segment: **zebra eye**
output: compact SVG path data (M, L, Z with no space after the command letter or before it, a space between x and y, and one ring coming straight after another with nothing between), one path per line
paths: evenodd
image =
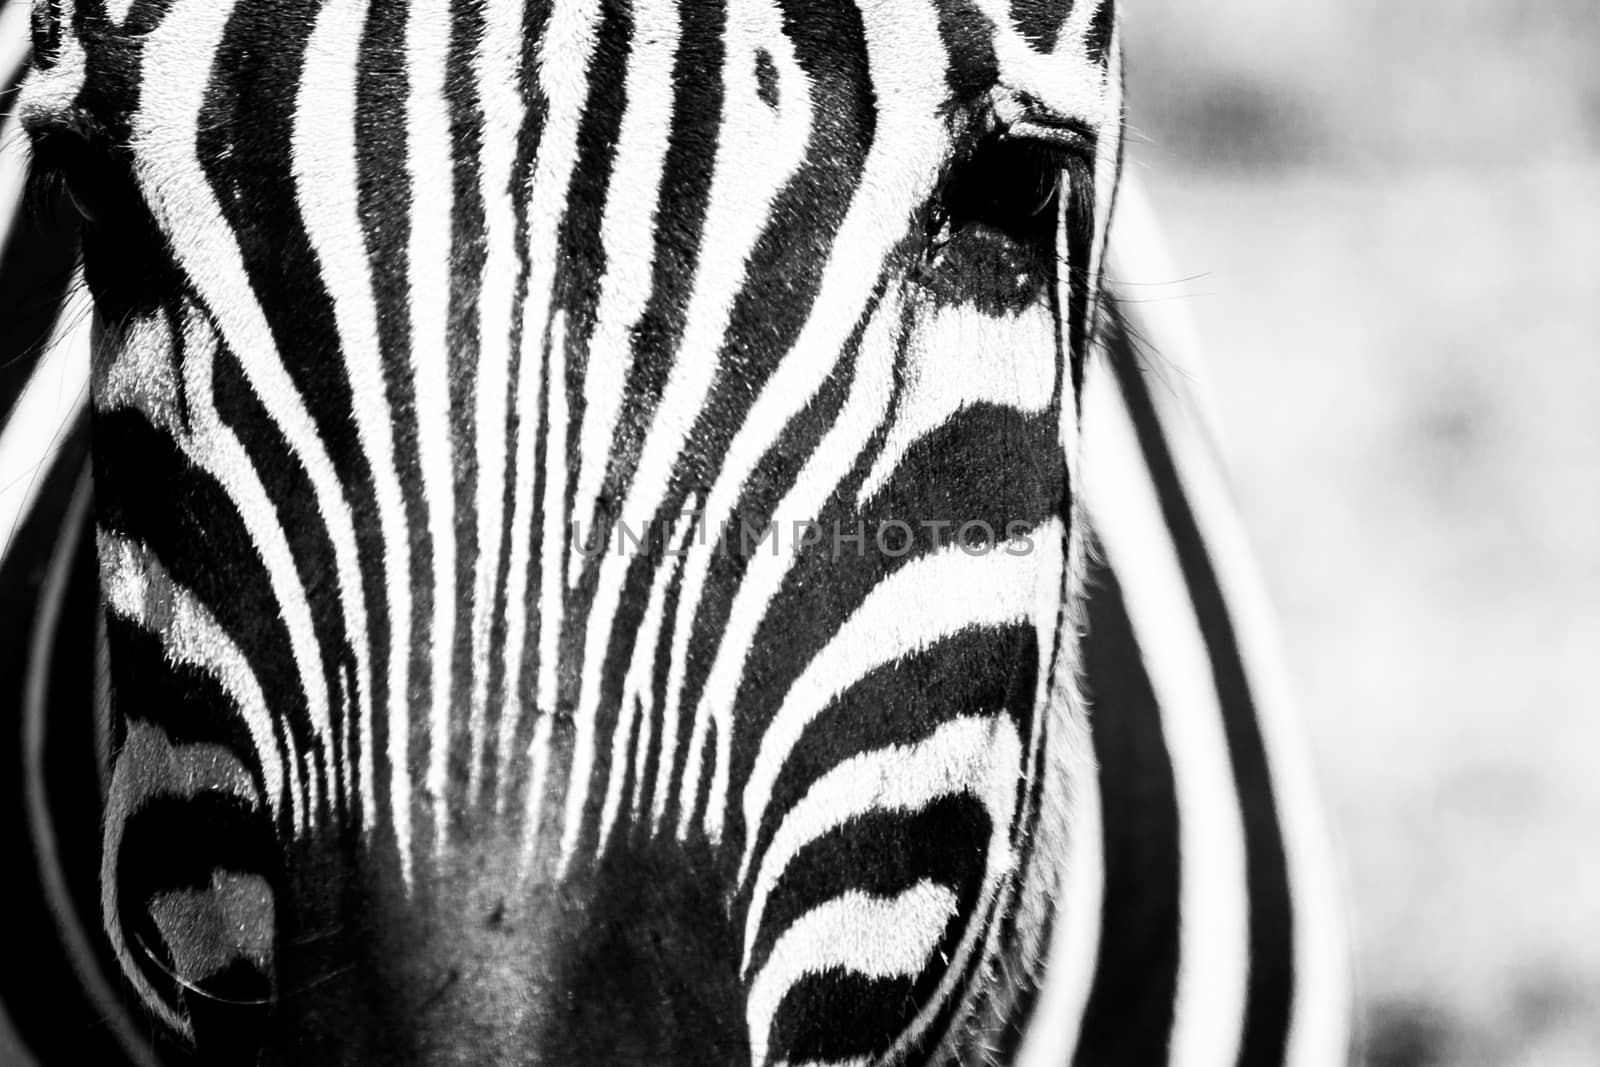
M100 131L67 126L50 127L34 132L28 186L29 196L41 217L81 238L84 275L97 306L106 321L119 321L136 309L153 307L177 290L181 282L166 250L165 240L146 205L132 172L127 151Z
M1055 209L1064 190L1070 192L1084 168L1084 154L1072 143L1020 135L1015 131L996 131L980 142L963 163L953 170L942 200L952 230L979 223L1023 242L1033 242L1042 236L1054 241Z
M991 311L1018 310L1042 298L1057 277L1057 242L1061 203L1074 202L1076 191L1085 188L1086 158L1071 141L1017 135L1013 130L997 130L986 135L956 161L947 175L938 200L932 205L926 263L920 277L941 299L974 303Z
M88 225L97 225L116 217L130 199L138 199L123 168L100 138L84 136L73 130L53 129L37 134L33 143L33 176L36 192L45 196L59 190Z

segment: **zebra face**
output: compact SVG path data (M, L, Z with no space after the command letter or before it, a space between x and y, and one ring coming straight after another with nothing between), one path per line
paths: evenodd
M1063 857L1071 766L1084 752L1073 684L1078 527L1072 511L1076 413L1117 158L1120 87L1110 1L486 0L39 0L24 111L41 167L58 174L85 217L85 270L102 332L93 370L95 492L115 740L102 875L105 928L131 988L174 1045L213 1055L362 1062L752 1062L941 1059L1004 1039L1035 967Z

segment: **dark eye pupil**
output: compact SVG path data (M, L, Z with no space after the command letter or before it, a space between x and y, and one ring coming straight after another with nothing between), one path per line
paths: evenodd
M126 151L119 151L110 137L97 132L83 132L73 128L52 128L35 134L32 146L34 167L42 174L53 178L75 210L92 226L122 227L143 215L143 202L134 180Z
M996 134L979 143L969 158L953 171L944 192L943 203L952 229L978 222L1020 241L1032 241L1044 236L1053 237L1055 206L1070 175L1063 169L1070 164L1049 146Z
M92 223L99 221L99 216L95 204L95 200L91 192L83 187L82 180L69 177L64 182L65 191L74 208L87 222Z
M52 127L33 134L30 192L36 206L35 218L48 219L60 245L77 250L81 241L70 239L70 231L81 239L83 273L100 312L110 320L120 319L134 309L153 307L176 284L175 269L165 251L164 240L146 205L132 171L128 152L98 130L86 133L71 127Z
M111 176L115 173L113 162L88 140L71 131L50 131L37 137L33 144L34 166L43 172L54 176L73 207L86 221L93 223L102 220L110 197Z
M1062 146L995 131L960 154L951 167L930 216L923 283L940 299L969 303L990 314L1019 310L1042 298L1057 278L1060 206L1080 184L1081 163Z

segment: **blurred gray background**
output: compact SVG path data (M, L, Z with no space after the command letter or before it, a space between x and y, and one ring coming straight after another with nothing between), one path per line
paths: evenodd
M1331 817L1343 848L1358 961L1365 1064L1600 1065L1600 534L1600 1L1140 0L1124 6L1130 99L1130 154L1168 231L1180 279L1136 279L1150 298L1184 301L1210 354L1235 484L1281 619Z

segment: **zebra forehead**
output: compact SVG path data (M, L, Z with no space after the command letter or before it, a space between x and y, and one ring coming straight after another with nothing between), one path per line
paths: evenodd
M949 63L952 105L980 103L986 81L1004 80L1005 38L1017 35L1033 53L1074 55L1102 65L1110 47L1116 0L786 0L769 8L781 16L781 33L811 43L810 76L841 71L827 56L860 48L864 23L875 11L892 20L936 14L944 59ZM436 42L465 56L495 33L494 18L514 18L531 82L534 61L543 67L557 54L592 44L604 20L613 20L611 45L625 39L652 41L672 22L672 30L718 36L765 5L738 0L726 4L704 0L504 0L469 13L446 5L404 0L348 0L348 29L364 36L363 46L380 61L385 42L399 46L406 35L429 37L428 25L437 25ZM81 48L98 49L90 73L100 84L79 99L58 91L56 104L102 111L137 105L138 57L146 38L159 27L177 20L209 20L226 11L227 37L253 47L272 35L274 46L290 44L275 35L309 33L324 14L317 5L279 3L274 0L215 0L208 15L179 0L34 0L32 22L34 81L65 62L81 78ZM297 62L291 46L257 70L266 82L294 78ZM771 54L759 48L752 55L762 97L772 104ZM392 64L364 62L362 76L404 82L401 53ZM679 63L675 80L718 75L717 63ZM451 95L465 90L470 78L455 76L445 88ZM231 71L219 64L212 78L224 80ZM202 49L194 58L210 60Z

